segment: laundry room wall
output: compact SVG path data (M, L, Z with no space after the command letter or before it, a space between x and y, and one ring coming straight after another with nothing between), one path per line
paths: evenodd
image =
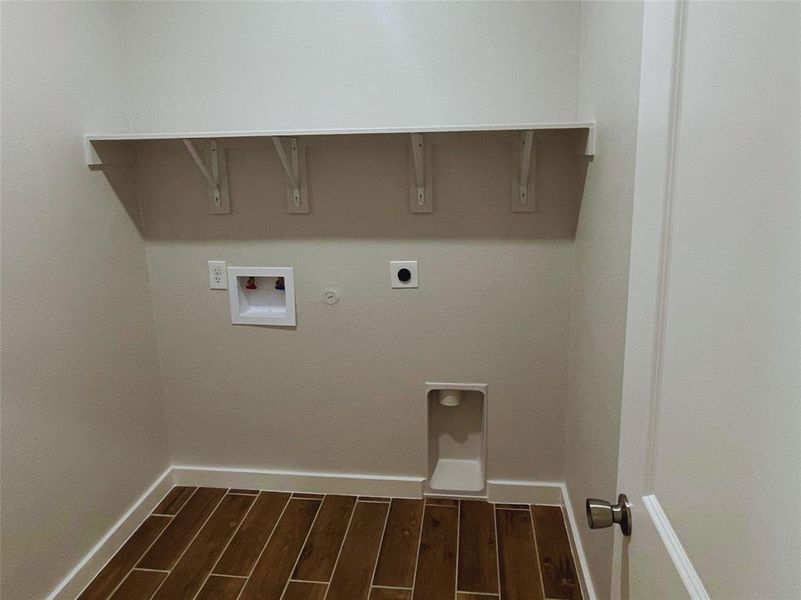
M101 173L91 172L82 161L82 135L86 130L125 128L128 116L120 8L114 3L3 3L0 9L2 24L2 487L2 598L43 599L168 466L166 435L147 270L131 168L121 168L108 171L124 202Z

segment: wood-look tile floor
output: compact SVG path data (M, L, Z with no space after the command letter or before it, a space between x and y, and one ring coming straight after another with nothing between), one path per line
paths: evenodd
M561 508L555 506L492 504L480 500L375 498L212 488L174 487L79 597L80 600L162 600L166 599L229 600L509 600L578 599L582 598Z

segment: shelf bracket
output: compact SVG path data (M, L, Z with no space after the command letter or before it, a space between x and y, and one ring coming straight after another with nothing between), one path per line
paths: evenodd
M416 200L418 207L425 205L425 173L424 156L425 152L424 143L424 138L422 134L411 134L411 141L415 172L416 188Z
M305 161L305 147L300 147L297 137L285 138L289 146L289 153L285 147L283 138L277 137L271 137L273 144L281 162L288 184L288 212L292 214L305 214L309 213Z
M411 160L410 179L410 210L414 213L431 213L433 209L431 179L431 165L430 153L426 154L425 141L423 134L412 133L410 137Z
M534 212L536 208L534 194L534 182L530 176L533 168L536 163L535 143L533 130L527 130L520 133L517 155L519 161L516 166L519 171L519 178L513 183L511 212Z
M209 189L209 210L211 214L231 214L230 205L228 183L227 162L224 149L220 148L216 139L209 139L209 155L211 166L211 172L190 139L182 139L183 143L206 181Z

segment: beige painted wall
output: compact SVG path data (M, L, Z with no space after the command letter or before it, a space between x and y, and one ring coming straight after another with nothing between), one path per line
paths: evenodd
M407 136L312 141L308 156L311 174L312 212L308 215L287 215L284 177L274 151L266 140L238 140L227 142L233 213L229 216L208 215L206 187L185 149L177 142L151 142L140 147L139 188L145 212L147 245L173 457L175 463L426 476L425 380L489 383L489 478L561 480L570 292L574 233L585 163L578 135L542 133L537 170L538 214L512 214L509 210L515 134L444 135L428 137L435 164L435 214L413 216L408 209ZM229 266L292 266L296 270L298 329L231 326L227 293L208 289L206 260L226 259ZM419 290L391 290L388 265L391 259L418 259L421 284ZM322 302L323 290L328 284L341 289L342 300L332 308Z
M127 170L107 171L119 197L100 173L88 172L80 161L80 134L90 131L376 126L572 120L576 117L579 44L578 3L340 4L335 16L325 4L63 3L3 7L3 591L14 597L39 597L62 577L167 463L162 420L169 431L170 463L425 475L424 380L437 379L489 383L489 477L563 481L569 331L574 239L585 163L577 140L545 134L538 169L539 214L509 214L512 138L501 135L441 136L436 147L436 214L409 215L405 147L368 139L342 146L335 139L311 148L312 215L287 216L283 175L273 151L263 141L239 140L229 145L233 215L209 216L204 184L181 145L167 142L141 145L138 188L144 211L144 247L137 228L140 215ZM284 264L297 268L298 316L297 330L230 326L225 292L207 290L206 260L214 258L236 265ZM617 289L595 314L588 308L605 286L591 270L619 253L616 167L627 164L617 146L629 138L616 136L623 107L598 115L607 142L593 166L598 187L581 219L582 269L590 278L587 296L572 292L591 314L615 321L621 298ZM420 260L420 290L389 290L387 262L395 257ZM339 286L343 297L335 308L321 303L327 285ZM576 371L586 391L606 363L591 363L585 376ZM54 318L43 318L35 293L45 294ZM224 51L210 40L237 31ZM155 308L159 361L156 356L149 293ZM33 268L38 275L26 289L5 282L29 279ZM590 233L587 224L596 217L611 225ZM164 419L159 411L159 369L163 374ZM40 492L62 483L58 499ZM359 37L337 37L356 23ZM22 529L45 523L31 540ZM574 324L574 348L582 347ZM609 271L618 284L619 265ZM30 577L40 567L48 576Z
M584 513L584 500L588 497L616 499L617 460L628 281L629 249L639 86L640 51L642 31L642 7L640 3L612 2L583 2L581 10L580 116L597 120L599 131L597 156L588 168L586 187L576 238L572 296L565 448L565 477L596 592L600 598L608 598L610 591L613 530L589 531Z
M410 127L475 124L571 121L577 112L579 2L540 1L522 2L126 2L126 43L130 64L133 132Z
M490 383L490 477L561 480L569 288L576 195L566 204L551 193L551 215L511 216L508 209L512 165L507 140L495 144L484 141L438 149L438 214L418 217L408 213L405 139L393 148L312 149L313 213L307 217L286 215L283 178L273 151L264 141L231 145L232 217L211 217L205 213L205 189L185 151L177 144L146 146L141 153L140 189L147 219L148 252L174 461L187 463L424 475L425 462L423 381L430 379ZM578 2L528 3L204 3L130 3L126 8L126 45L131 67L132 129L138 131L292 128L378 127L574 120L576 114L578 78ZM214 257L236 264L295 266L298 278L298 330L230 327L225 293L207 291L205 262ZM389 290L388 261L394 258L418 258L423 285L416 293ZM342 286L343 300L333 309L319 300L326 284Z
M86 128L114 128L126 125L127 107L121 75L120 12L114 3L3 3L2 8L2 493L2 597L16 600L39 599L47 595L166 467L167 458L154 335L143 240L131 218L101 173L91 173L81 161L81 136ZM122 185L127 175L121 170L113 175Z

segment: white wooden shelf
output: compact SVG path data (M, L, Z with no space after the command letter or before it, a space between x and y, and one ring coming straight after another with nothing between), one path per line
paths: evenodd
M428 126L412 128L397 127L383 128L328 129L310 130L256 130L234 131L192 132L114 133L90 133L84 135L85 158L88 165L102 165L92 147L92 142L113 141L161 140L236 138L247 137L290 137L340 135L395 134L414 134L458 132L505 131L550 130L557 129L588 129L587 154L594 155L595 147L595 133L596 123L592 121L578 122L531 123L515 124L446 126Z
M123 151L99 152L95 144L152 140L182 140L208 185L210 201L209 211L213 214L230 214L228 195L228 177L224 150L217 151L217 140L228 138L270 138L282 164L287 179L288 201L288 213L308 214L308 187L306 179L305 145L298 143L298 138L313 136L396 134L409 136L413 183L410 189L410 210L414 213L429 213L433 211L430 161L426 160L424 134L441 133L508 131L520 133L519 171L513 184L511 212L535 212L536 206L533 191L533 164L536 160L536 131L549 130L587 130L587 135L584 155L594 156L596 147L596 123L592 121L482 125L444 126L301 130L262 130L240 131L131 133L92 133L84 135L84 158L89 167L101 169L104 165L133 162L133 156L127 143ZM195 147L192 140L209 140L208 165Z

